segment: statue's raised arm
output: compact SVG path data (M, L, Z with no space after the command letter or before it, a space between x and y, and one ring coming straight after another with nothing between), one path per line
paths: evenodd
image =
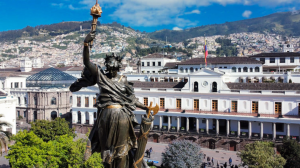
M89 33L86 37L84 41L83 58L83 62L86 68L90 71L91 75L97 75L97 70L96 66L92 63L91 64L90 59L89 46L90 42L92 42L95 38L95 31L93 31Z

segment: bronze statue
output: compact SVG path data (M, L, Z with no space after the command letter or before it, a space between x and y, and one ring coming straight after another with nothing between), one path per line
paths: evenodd
M126 76L119 75L118 72L122 65L120 56L111 55L107 55L105 61L106 71L104 71L100 65L96 65L90 62L89 55L89 45L91 48L91 42L94 40L96 27L93 25L90 33L86 37L84 41L83 60L85 67L82 73L82 78L79 79L70 86L70 91L73 92L79 91L83 87L92 86L96 84L99 86L100 94L97 98L97 109L98 107L97 119L90 134L86 155L96 152L100 152L102 157L105 168L136 168L147 167L143 161L144 152L147 141L147 137L150 127L155 115L158 111L158 106L152 108L152 101L149 107L146 106L138 101L134 94L132 83L128 82ZM142 120L140 133L140 137L137 139L133 128L138 125L138 123L133 112L137 107L146 110L148 115L146 115ZM150 113L151 109L154 111L153 117ZM89 156L84 156L86 160Z

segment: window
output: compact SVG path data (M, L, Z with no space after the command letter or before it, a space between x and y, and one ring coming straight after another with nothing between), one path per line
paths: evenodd
M244 81L243 77L242 79L241 77L239 80L240 83L243 83Z
M216 100L212 100L212 111L218 111L218 101Z
M161 62L158 62L158 66L161 66Z
M227 66L224 66L224 69L227 69Z
M240 121L240 125L241 129L248 129L249 123L248 125L248 121Z
M20 88L22 88L22 81L20 84Z
M195 71L198 71L198 68L195 68Z
M181 73L185 72L184 71L183 67L181 67L180 70Z
M260 72L259 67L255 67L255 72Z
M152 66L155 66L155 62L152 62Z
M298 103L298 114L300 117L300 103Z
M260 58L260 61L264 63L262 64L265 64L265 58Z
M212 92L218 92L217 88L217 84L218 83L214 82L212 84Z
M144 97L144 105L147 106L148 106L148 98L146 97Z
M198 110L199 108L199 99L194 99L194 110Z
M11 81L11 88L13 88L13 83Z
M282 123L276 123L276 132L284 132L284 124Z
M86 124L89 124L89 112L86 112L85 114Z
M219 69L222 69L222 67L219 67Z
M24 97L24 104L27 104L27 99L28 98Z
M96 97L93 97L93 106L96 107Z
M89 97L85 97L85 107L89 107Z
M258 102L256 101L252 101L252 113L258 113Z
M54 97L52 97L51 101L51 105L56 105L56 98Z
M168 116L163 116L163 123L168 123Z
M192 66L190 69L191 74L193 71L194 73L194 68Z
M246 67L244 67L243 70L243 72L248 72L248 68Z
M70 98L69 103L72 104L72 96L70 96Z
M186 68L185 71L185 73L188 73L188 68Z
M81 107L81 97L77 97L77 107Z
M270 63L275 63L275 58L270 58Z
M24 117L24 119L27 115L25 114L28 112L24 111L23 115Z
M238 72L241 72L241 68L238 68Z
M236 67L232 67L232 72L236 72Z
M34 97L34 105L37 105L37 99L38 98Z
M155 73L155 71L152 71L152 73Z
M202 123L206 123L206 119L202 119Z
M177 109L181 109L181 99L176 99L176 107Z
M294 63L294 57L291 57L290 59L290 63Z
M20 111L17 111L17 117L20 117Z
M250 72L253 72L253 68L250 68Z
M15 82L15 88L18 88L19 87L19 83L17 82Z
M232 101L231 106L231 111L233 112L237 112L237 101Z
M21 101L19 96L18 99L18 104L21 104Z
M147 66L150 66L150 62L147 62Z
M164 108L165 106L165 99L164 98L160 98L160 108Z
M275 102L275 114L281 115L282 113L281 114L282 110L282 103L280 102Z
M81 123L81 112L79 110L77 114L78 119L78 123Z
M285 63L285 58L280 58L280 63Z
M142 62L142 66L144 66L144 62Z

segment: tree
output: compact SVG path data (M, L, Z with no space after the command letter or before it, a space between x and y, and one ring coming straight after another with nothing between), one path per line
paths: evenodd
M89 159L84 163L84 168L103 168L101 156L101 154L97 152L96 152L94 153L93 153Z
M168 146L165 151L165 152L162 153L162 164L167 168L189 168L200 167L202 162L202 153L200 153L201 147L197 144L190 141L184 140L177 140L179 141L174 141L168 145Z
M246 145L244 150L243 150L237 154L241 159L242 160L244 165L246 165L250 168L281 168L285 165L286 161L281 155L275 153L272 142L264 142L259 141Z
M300 164L300 146L297 141L293 140L284 140L283 143L282 148L280 150L280 154L286 159L286 163L284 167L289 168L298 168Z
M37 136L41 138L46 142L52 140L54 140L56 136L64 135L68 135L73 137L74 138L76 134L75 135L74 130L75 129L69 128L69 122L68 122L63 118L62 118L59 117L54 120L50 121L46 120L37 120L31 123L31 131L33 131Z
M5 151L7 151L8 144L9 142L9 138L11 134L7 131L1 131L3 130L2 127L5 126L10 126L10 124L6 122L2 121L0 121L0 147L1 153L0 151L0 156L2 156L2 149L4 148ZM0 113L0 118L3 117L2 113L1 115Z
M33 131L27 132L25 129L24 131L20 131L14 136L12 138L16 143L10 147L10 149L6 157L9 161L12 167L32 167L55 168L66 167L79 168L83 167L84 163L84 153L86 145L86 140L80 139L73 141L73 136L66 135L56 136L56 138L47 142L43 141L43 139L35 135Z

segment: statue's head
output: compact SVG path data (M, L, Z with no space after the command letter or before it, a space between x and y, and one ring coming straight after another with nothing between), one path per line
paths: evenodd
M112 55L106 55L104 66L105 64L107 71L117 71L117 73L120 69L121 67L122 69L122 64L121 62L123 58L119 56L115 56L113 52Z

